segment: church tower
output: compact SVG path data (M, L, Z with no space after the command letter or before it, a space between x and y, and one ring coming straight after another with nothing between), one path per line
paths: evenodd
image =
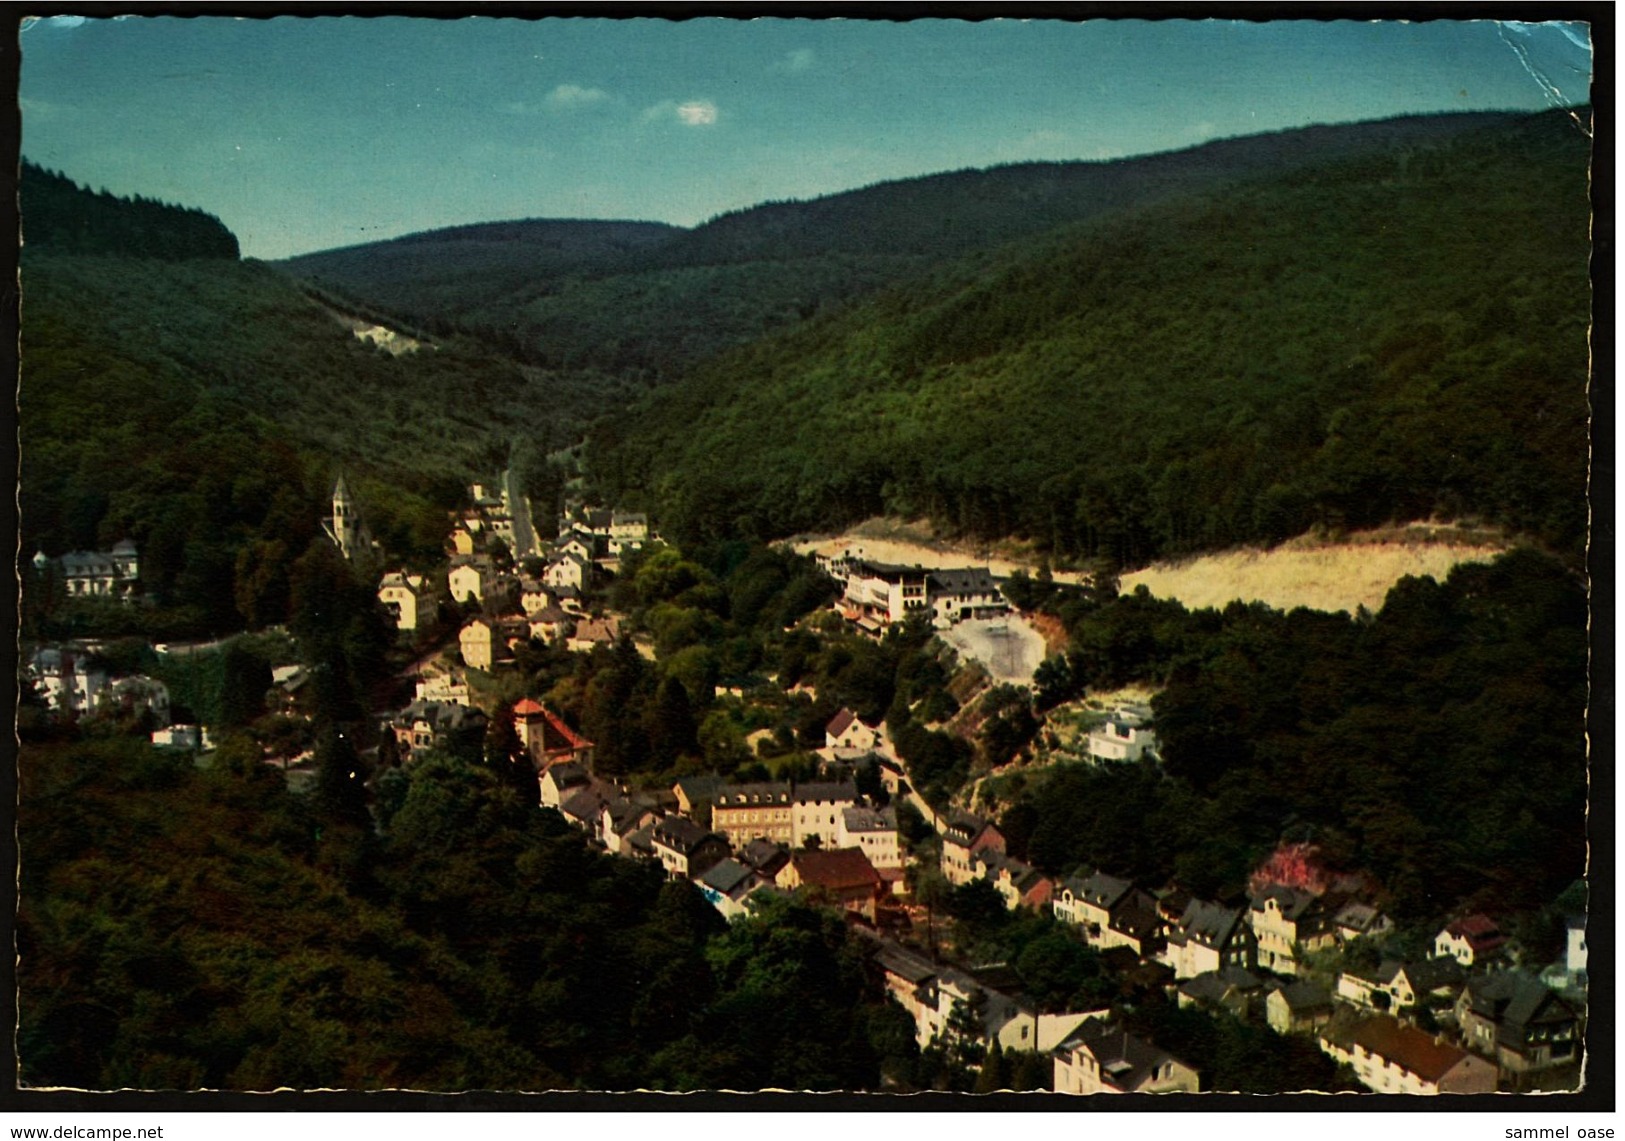
M329 537L336 543L345 559L351 559L359 547L359 517L343 476L339 476L333 492L331 524L328 529Z

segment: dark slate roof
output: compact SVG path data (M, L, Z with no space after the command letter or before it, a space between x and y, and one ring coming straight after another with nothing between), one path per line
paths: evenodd
M1241 911L1194 898L1187 906L1180 922L1181 929L1187 937L1207 946L1216 947L1222 946L1232 937L1241 919Z
M768 840L758 838L747 843L741 853L743 860L764 876L774 876L789 860L789 852L783 847Z
M552 765L547 769L544 775L550 775L556 787L562 789L587 784L590 778L582 765L575 762L560 762Z
M996 593L999 586L986 566L953 569L941 569L932 571L930 576L932 584L937 590L950 593Z
M1466 976L1459 962L1453 957L1446 956L1424 960L1418 963L1405 965L1401 967L1414 991L1423 994L1449 987L1459 987Z
M885 943L876 957L883 969L917 986L937 977L938 969L923 957L895 944Z
M1219 1003L1233 990L1247 995L1259 989L1264 985L1259 977L1246 969L1232 965L1219 970L1205 972L1190 979L1180 986L1180 991L1190 997L1214 1004Z
M590 820L598 818L607 799L595 789L589 786L577 792L563 801L559 810L567 816L580 820Z
M1468 982L1469 1008L1476 1013L1506 1027L1525 1027L1531 1024L1569 1022L1576 1014L1562 998L1537 978L1521 970L1500 972Z
M897 827L894 809L889 806L883 810L877 810L865 807L856 806L843 809L842 816L845 829L850 833L895 831Z
M1140 940L1149 938L1157 933L1161 923L1154 898L1138 888L1133 888L1110 916L1108 927L1113 930Z
M1315 903L1317 898L1314 894L1305 890L1281 885L1272 885L1263 889L1253 896L1251 903L1251 909L1256 912L1264 911L1266 901L1273 899L1277 901L1280 911L1284 918L1295 921L1303 917Z
M755 874L752 869L731 858L727 858L712 867L699 878L699 882L725 895L729 895L748 880Z
M1323 987L1308 981L1297 981L1282 988L1280 992L1289 1009L1296 1013L1302 1013L1331 1008L1332 1003L1330 993Z
M849 782L812 782L793 786L793 799L795 803L850 802L857 801L858 795L855 785Z
M964 812L954 811L944 827L944 838L964 846L971 845L987 826L988 822L982 818Z
M713 798L726 786L720 774L712 773L699 776L681 778L675 782L674 789L681 790L682 794L691 802Z
M1079 895L1090 903L1109 911L1115 907L1129 892L1133 886L1132 881L1116 877L1097 871L1082 882Z
M672 816L664 819L656 825L653 836L655 842L685 855L690 854L708 839L721 840L717 836L684 817Z
M1153 1044L1131 1034L1115 1024L1089 1020L1080 1027L1062 1048L1084 1048L1099 1061L1102 1080L1123 1090L1135 1091L1150 1080L1157 1067L1167 1062L1180 1061Z
M790 804L792 787L789 783L771 782L755 783L725 786L717 793L714 803L716 807L735 807L770 804Z

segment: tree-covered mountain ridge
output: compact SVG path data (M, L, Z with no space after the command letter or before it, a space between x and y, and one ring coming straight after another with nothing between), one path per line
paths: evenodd
M1315 528L1363 528L1406 519L1482 517L1575 555L1585 536L1589 287L1588 139L1565 112L1502 119L1429 147L1402 145L1110 215L943 267L931 276L726 355L597 429L588 443L592 472L612 498L658 507L670 534L701 539L737 531L767 537L835 529L872 515L927 516L943 529L971 538L1026 537L1056 555L1139 565L1158 557L1285 539Z
M154 201L140 196L126 197L91 191L60 174L23 159L20 170L19 195L26 208L22 226L24 242L33 249L72 254L131 256L166 260L207 259L237 260L240 251L237 239L218 218L201 210Z
M1464 113L1303 128L1206 143L1179 151L1100 161L1028 162L894 180L804 201L770 202L719 216L691 230L648 223L533 220L465 226L287 259L280 267L308 281L436 333L472 332L537 366L610 370L654 381L671 379L712 355L925 272L948 260L1069 224L1184 195L1202 195L1241 180L1335 158L1421 146L1516 118L1508 113Z

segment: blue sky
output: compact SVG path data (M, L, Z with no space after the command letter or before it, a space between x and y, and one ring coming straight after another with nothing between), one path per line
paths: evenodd
M241 239L245 255L272 258L467 222L529 217L634 218L689 224L764 200L813 197L895 177L1032 159L1098 159L1173 149L1224 136L1425 111L1538 108L1586 102L1590 63L1585 26L1483 22L983 21L502 19L59 17L30 22L22 32L23 155L97 188L184 203L216 213Z

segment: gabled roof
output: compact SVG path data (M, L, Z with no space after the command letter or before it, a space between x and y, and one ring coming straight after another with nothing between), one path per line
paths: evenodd
M1481 954L1498 948L1508 942L1495 921L1482 913L1476 913L1453 922L1446 927L1444 933L1456 939L1465 940L1475 953Z
M1452 957L1447 956L1427 959L1414 964L1405 964L1401 968L1412 988L1419 995L1452 986L1459 986L1464 978L1464 972L1458 961Z
M1245 995L1257 991L1263 984L1259 977L1239 966L1229 966L1219 970L1204 972L1188 980L1179 987L1180 992L1194 999L1213 1004L1219 1004L1234 991Z
M551 778L554 785L561 789L589 784L590 778L583 766L573 762L559 762L547 767L543 774L543 779Z
M1154 898L1140 889L1133 887L1110 915L1108 922L1108 928L1138 940L1144 940L1156 934L1161 925L1161 921Z
M793 799L795 803L854 802L859 798L854 784L847 782L811 782L793 786Z
M882 832L895 831L897 827L894 809L877 810L859 806L842 809L842 819L845 830L849 833Z
M682 816L669 816L659 822L655 827L652 838L655 843L687 856L691 854L707 841L725 842L722 838Z
M1226 908L1218 904L1193 898L1187 906L1180 922L1180 928L1185 936L1209 947L1223 946L1234 934L1241 920L1241 912L1237 909Z
M951 814L943 830L944 839L963 846L970 846L990 825L985 819L964 812L956 811Z
M1251 910L1255 912L1264 912L1267 901L1275 901L1283 918L1294 921L1303 917L1317 901L1317 897L1312 893L1302 889L1280 885L1272 885L1262 889L1253 896L1251 902Z
M877 961L887 972L897 976L914 985L918 986L936 977L938 969L924 957L895 944L885 942L876 957Z
M761 874L770 877L776 875L789 861L789 852L783 847L768 840L758 838L747 843L741 853L742 859Z
M597 789L589 785L564 800L559 809L565 815L581 821L589 821L598 819L607 800Z
M1288 1008L1295 1013L1304 1013L1331 1008L1332 1004L1330 993L1323 987L1311 982L1300 980L1281 988L1280 993Z
M1500 972L1470 981L1467 986L1470 1008L1474 1013L1507 1027L1520 1028L1544 1022L1561 1023L1571 1021L1576 1013L1563 998L1535 977L1521 970Z
M950 593L990 593L998 591L998 584L986 566L954 569L943 569L933 570L930 575L931 584L939 591Z
M1109 911L1115 907L1129 892L1133 886L1132 881L1116 877L1097 871L1082 881L1078 895L1089 903Z
M717 773L700 775L681 778L674 782L673 791L679 792L691 802L695 802L714 798L725 786L723 778Z
M1126 1092L1139 1090L1153 1079L1156 1069L1165 1063L1174 1062L1193 1068L1153 1044L1131 1034L1115 1024L1089 1019L1062 1045L1061 1050L1085 1050L1098 1061L1103 1082Z
M1388 1016L1377 1016L1363 1021L1355 1027L1351 1036L1354 1044L1365 1048L1368 1052L1400 1066L1430 1083L1436 1083L1469 1055L1465 1050L1444 1043L1417 1028L1402 1024Z
M838 736L845 732L857 718L856 714L848 708L842 707L826 726L826 733L833 736Z
M717 793L713 806L724 808L771 804L790 804L792 787L788 782L758 782L754 783L727 786Z
M823 888L834 891L863 887L872 887L880 883L880 878L862 850L858 848L798 851L791 855L791 861L803 885Z
M699 878L699 882L725 895L729 895L751 878L756 873L732 857L725 859L714 865Z

